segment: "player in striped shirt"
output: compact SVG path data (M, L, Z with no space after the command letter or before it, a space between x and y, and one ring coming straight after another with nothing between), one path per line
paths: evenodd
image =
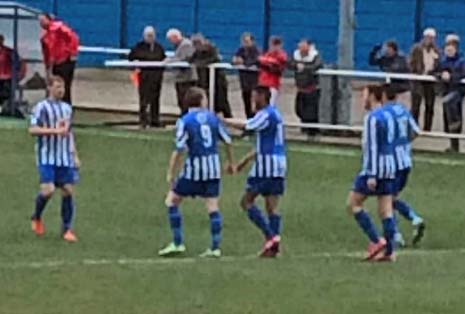
M412 243L414 246L418 244L424 236L425 226L424 220L416 212L407 202L399 198L400 193L404 190L407 184L409 175L413 166L412 151L412 140L421 133L420 129L413 117L404 105L397 101L397 95L390 85L385 85L384 88L383 98L384 104L383 108L391 117L395 125L395 132L394 137L396 164L396 188L397 194L394 200L394 209L410 222L414 228ZM396 241L404 242L399 232Z
M61 77L53 76L48 83L49 98L38 103L34 108L31 117L29 133L37 138L35 149L40 179L40 191L36 199L35 210L32 217L32 229L39 236L45 235L45 227L42 216L47 203L54 193L57 186L62 190L62 202L61 213L63 221L63 240L74 243L78 240L72 228L75 215L74 188L79 179L78 169L80 165L74 137L71 129L72 109L70 105L62 101L65 91L64 81Z
M397 229L392 207L393 196L396 192L395 187L396 166L394 154L394 126L382 108L382 90L381 86L370 85L364 89L363 93L365 109L369 111L365 118L363 134L363 157L362 170L356 178L354 183L352 192L349 194L348 209L354 216L360 227L368 237L372 243L369 247L367 260L386 261L392 261L396 258L394 253L395 245L394 237ZM368 196L376 196L378 200L378 211L382 221L384 232L384 238L380 237L376 228L368 212L364 210L364 203ZM383 255L378 255L385 251Z
M260 254L263 257L275 257L279 252L281 225L281 216L278 211L280 197L285 193L285 181L287 169L287 163L283 121L281 114L276 106L270 103L271 94L268 87L259 86L254 89L253 96L257 113L245 123L233 120L227 120L227 124L241 130L256 132L256 148L242 159L236 167L235 172L243 169L250 160L254 162L247 181L246 191L241 202L242 208L247 211L249 219L261 230L265 238L265 244ZM268 219L266 219L256 204L256 200L259 195L264 196Z
M160 256L171 256L184 253L186 249L184 243L183 235L182 216L179 207L184 197L203 197L210 219L210 225L212 240L211 246L200 257L221 257L220 247L222 235L222 216L219 210L219 202L221 170L220 156L218 150L219 141L225 142L228 164L227 169L231 174L233 165L231 138L227 131L218 117L207 109L207 99L204 91L198 87L193 87L188 90L184 101L189 110L177 123L176 138L176 148L171 157L168 170L167 179L171 187L166 200L169 216L170 225L173 233L173 242L158 252ZM181 159L184 152L188 152L184 164L176 181L175 175L181 165Z

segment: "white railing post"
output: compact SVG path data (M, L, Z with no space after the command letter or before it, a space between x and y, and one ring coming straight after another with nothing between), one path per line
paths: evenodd
M215 99L215 93L216 73L216 68L215 64L211 64L210 66L209 64L209 109L212 111L214 111Z

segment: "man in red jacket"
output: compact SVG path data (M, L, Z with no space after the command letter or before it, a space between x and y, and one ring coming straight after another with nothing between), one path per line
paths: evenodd
M46 13L39 16L40 24L43 30L43 34L41 39L44 61L47 71L47 76L54 75L62 77L65 82L65 94L62 100L71 105L71 89L78 52L79 42L79 36L69 26L62 21L54 20L54 18Z
M283 48L283 43L281 38L273 36L270 40L270 48L266 53L259 57L260 72L259 73L259 85L265 86L269 87L272 95L270 101L272 105L277 105L279 93L279 90L281 86L281 79L287 65L287 55Z

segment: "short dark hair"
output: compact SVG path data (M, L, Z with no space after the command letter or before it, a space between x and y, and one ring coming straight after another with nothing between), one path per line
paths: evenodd
M4 35L2 34L0 34L0 40L4 41L5 39Z
M259 85L254 88L254 92L260 95L263 95L267 101L269 103L271 99L271 92L268 86Z
M313 44L311 43L313 42L309 39L307 38L302 38L301 37L300 42L304 42L309 45Z
M397 95L397 91L393 84L384 84L383 87L383 92L387 99L391 101L396 99Z
M382 101L383 91L383 87L379 85L371 84L365 87L368 91L369 95L374 95L374 96L376 100L381 102Z
M386 42L386 46L392 49L396 52L398 52L398 46L397 42L393 40L390 40Z
M198 87L192 87L187 90L183 100L185 108L191 108L200 107L202 106L202 102L205 96L205 91L202 89Z
M64 79L60 76L56 75L51 75L53 76L50 76L47 82L47 86L51 87L52 86L53 86L55 82L56 82L60 83L65 84L65 83Z
M275 46L278 45L282 45L283 43L283 41L281 37L277 36L272 36L270 39L271 44Z

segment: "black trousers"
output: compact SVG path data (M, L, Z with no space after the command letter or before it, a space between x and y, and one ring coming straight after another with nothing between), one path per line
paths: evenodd
M245 114L248 120L254 116L252 105L252 90L242 90L242 97L244 105L245 113Z
M139 89L139 103L140 107L139 114L139 120L142 127L146 127L148 125L155 127L160 127L160 98L162 85L162 81L160 80L155 81L151 80L142 80ZM150 112L150 115L148 115L147 108Z
M74 77L74 74L76 63L77 62L69 60L62 63L54 65L52 68L52 74L58 76L62 77L65 83L65 93L63 99L63 100L71 105L72 103L71 94L72 94L71 90Z
M4 105L9 103L11 94L11 80L0 80L0 107L3 107L6 106ZM3 109L7 109L8 107L7 105L7 108L1 108Z
M317 90L313 92L298 92L296 97L295 106L295 110L297 115L302 123L318 123L319 119L319 106L320 92L321 91ZM318 130L314 129L302 129L302 132L306 133L310 135L314 135L318 133Z
M462 132L463 118L463 108L462 104L464 96L460 91L451 91L443 96L443 111L444 127L444 131L448 133L460 134ZM451 150L458 152L459 150L459 139L451 139Z
M187 113L188 109L184 104L184 98L189 88L196 86L196 82L195 81L191 81L189 82L179 82L175 84L175 85L177 96L178 107L180 108L181 114L182 116Z
M226 80L218 80L218 81L215 87L214 112L218 113L222 113L225 118L230 118L232 117L232 113L230 105L228 98L228 88ZM208 96L208 91L207 94Z
M414 82L412 88L412 106L411 111L413 116L418 124L421 104L423 97L425 101L424 120L424 131L431 131L432 127L434 114L435 92L435 87L434 83L430 82Z

